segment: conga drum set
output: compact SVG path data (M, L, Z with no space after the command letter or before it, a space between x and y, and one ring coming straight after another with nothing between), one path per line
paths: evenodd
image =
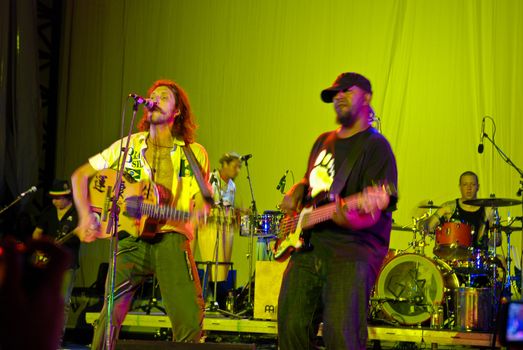
M443 328L464 331L491 331L493 326L502 292L509 293L514 278L510 276L511 250L510 233L522 228L513 226L514 220L509 221L505 226L500 225L499 214L495 223L489 229L489 249L475 249L473 245L473 227L466 222L445 222L439 225L433 234L425 231L423 223L437 208L430 201L428 205L419 207L428 210L422 217L414 218L411 226L393 226L393 230L413 232L413 237L407 249L403 251L390 250L385 259L376 281L371 301L370 321L382 321L393 325L416 326L429 326L436 329ZM497 207L520 205L521 201L501 198L466 200L465 204L492 208L497 215ZM496 254L502 232L506 234L508 247L506 263ZM425 252L429 239L434 241L433 257L429 257Z

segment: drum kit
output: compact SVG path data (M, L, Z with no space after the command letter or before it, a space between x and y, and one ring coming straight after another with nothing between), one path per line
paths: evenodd
M413 232L413 236L408 248L403 251L390 250L385 258L377 278L371 300L370 321L407 326L429 326L438 329L443 328L464 331L491 331L493 326L499 303L502 295L509 295L514 277L510 275L511 252L510 233L514 231L521 231L521 227L513 227L514 220L509 220L505 226L501 226L497 208L521 204L521 201L500 198L466 200L465 204L492 208L496 221L489 230L489 244L488 249L475 249L473 242L473 227L466 222L444 222L437 227L434 233L427 232L424 224L438 207L431 202L418 208L429 210L422 216L414 219L412 225L404 226L393 225L393 230ZM506 233L508 246L506 262L496 254L502 232ZM426 256L425 249L429 244L429 239L434 241L433 257Z

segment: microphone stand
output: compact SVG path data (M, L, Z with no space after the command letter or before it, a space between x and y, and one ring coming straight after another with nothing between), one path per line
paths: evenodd
M133 104L133 112L125 147L121 148L120 156L117 163L120 165L113 190L114 190L111 207L106 233L111 235L110 242L110 265L108 279L109 279L108 284L110 288L106 295L107 301L107 319L105 337L105 350L112 350L112 340L115 335L115 328L113 315L114 305L115 282L118 248L118 216L119 212L118 201L120 194L124 170L129 148L130 138L133 128L135 119L139 104L136 100ZM123 128L125 112L122 116L122 134L123 132Z
M247 288L247 302L246 309L237 314L239 315L253 310L252 291L253 260L254 253L253 252L254 237L255 223L258 217L257 208L253 188L249 169L248 162L248 157L242 160L244 160L247 173L247 178L249 185L251 197L251 217L254 218L249 226L249 238L248 253L247 253L249 261L249 276Z
M522 213L523 215L523 170L514 164L512 160L500 149L493 139L490 138L488 134L484 132L483 135L495 148L502 159L514 169L517 171L520 176L520 178L519 187L517 192L517 196L521 198ZM523 267L521 270L521 274L522 282L523 280ZM509 291L509 295L511 295L510 289ZM510 275L510 271L508 271L509 276ZM522 288L523 286L523 282L522 283Z
M2 214L10 208L17 203L24 197L28 194L35 191L36 191L36 189L33 191L30 188L30 190L23 192L16 197L13 201L6 206L0 210L0 215Z

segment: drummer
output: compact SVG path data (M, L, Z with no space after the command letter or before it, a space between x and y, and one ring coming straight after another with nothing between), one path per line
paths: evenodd
M484 250L488 249L488 235L486 234L489 224L493 219L493 213L491 208L480 207L464 204L463 202L469 200L476 199L479 188L479 182L477 174L471 171L466 171L460 175L459 182L461 197L444 203L426 222L426 226L429 232L433 232L442 222L462 222L471 226L472 230L474 248Z
M216 240L218 236L218 262L221 263L218 268L217 279L218 282L226 280L229 269L229 265L223 264L231 261L234 232L235 232L239 224L234 206L235 202L236 186L234 180L239 175L241 168L241 156L235 152L230 152L222 155L219 161L220 165L220 169L213 171L210 176L210 183L212 187L215 205L211 208L211 212L207 222L198 228L198 237L197 239L202 261L211 261L216 262ZM211 281L215 280L214 265L209 277Z

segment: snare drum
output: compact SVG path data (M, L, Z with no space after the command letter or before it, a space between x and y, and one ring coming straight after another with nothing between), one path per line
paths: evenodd
M445 222L436 229L436 243L433 251L436 256L445 260L460 259L467 259L471 256L472 238L472 230L471 226L460 222Z

